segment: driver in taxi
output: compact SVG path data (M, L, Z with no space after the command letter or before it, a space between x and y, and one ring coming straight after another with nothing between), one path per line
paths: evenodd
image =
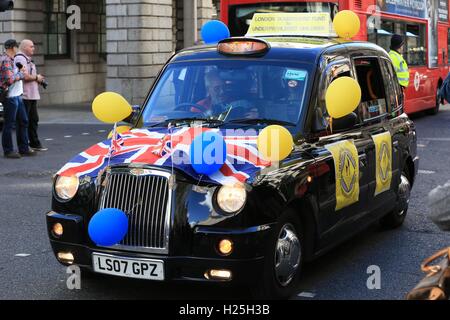
M220 77L218 73L214 72L210 72L205 75L205 84L207 93L207 97L197 102L196 105L191 108L191 112L202 112L210 116L218 111L218 113L222 112L225 104L231 100L225 94L225 82ZM197 107L204 107L201 109Z
M233 101L230 96L225 93L225 81L221 78L217 72L211 71L205 75L205 85L207 93L207 97L197 102L196 105L191 107L191 112L202 112L209 116L222 113L222 112L226 111L227 104ZM256 107L252 107L245 113L244 118L258 118L258 110ZM198 107L202 107L201 109Z

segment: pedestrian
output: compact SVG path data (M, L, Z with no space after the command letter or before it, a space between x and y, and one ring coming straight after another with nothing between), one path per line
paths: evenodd
M43 83L45 79L42 75L37 73L37 69L32 59L35 51L35 47L33 41L26 39L21 41L19 48L19 52L15 57L15 64L19 63L25 67L27 71L25 75L23 86L23 101L26 108L29 121L28 132L30 148L35 151L45 151L49 149L43 147L38 137L38 133L37 133L39 118L37 108L37 102L40 100L39 85Z
M399 83L404 90L409 84L409 73L408 66L402 55L403 50L405 41L401 35L395 34L391 37L391 42L389 55L391 59L396 72Z
M23 66L21 70L14 63L14 58L18 49L18 44L14 38L6 41L4 45L5 51L0 58L1 63L0 68L0 85L4 91L7 91L4 101L4 126L2 134L2 144L5 158L21 158L21 156L33 156L37 154L29 148L28 131L28 118L25 106L22 99L23 89L23 85L22 80L24 79L26 71ZM20 151L15 153L12 138L12 131L15 123L18 149Z

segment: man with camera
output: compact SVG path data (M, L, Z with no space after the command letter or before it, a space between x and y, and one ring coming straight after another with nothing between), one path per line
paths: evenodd
M29 121L28 132L30 148L35 151L46 151L47 149L42 146L37 133L39 118L37 108L37 103L40 99L39 88L38 89L39 83L45 89L47 85L44 77L38 73L35 65L31 58L34 54L35 48L34 43L30 40L26 39L20 42L19 52L15 57L15 63L24 66L26 70L23 87L23 99L27 112Z
M37 154L29 148L28 131L28 118L25 106L22 99L23 89L23 85L22 81L26 76L26 69L14 63L14 57L18 49L18 43L13 38L4 43L5 50L4 54L0 57L0 84L2 95L2 102L4 105L4 126L2 134L2 144L5 157L14 159L21 158L21 156L33 156ZM12 131L15 123L17 142L19 152L15 152L12 139Z

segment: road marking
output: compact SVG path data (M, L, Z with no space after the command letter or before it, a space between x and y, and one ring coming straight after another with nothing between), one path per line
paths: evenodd
M45 141L52 141L55 139L51 138L46 138Z
M85 132L83 133L81 134L85 136L87 135L89 135L91 134L87 132Z
M450 142L450 138L425 138L421 137L421 139L425 140L434 141L439 141Z
M423 174L434 174L435 172L436 171L426 170L418 170L418 173Z
M425 148L427 146L423 144L417 144L417 147L421 148Z
M98 130L99 133L103 133L107 131L105 130L101 129L103 130Z
M315 296L315 294L310 292L302 292L297 295L299 297L310 298L314 298Z
M64 136L64 138L71 138L73 136L71 135L68 135Z
M15 255L17 257L27 257L31 255L31 254L24 253L20 253Z

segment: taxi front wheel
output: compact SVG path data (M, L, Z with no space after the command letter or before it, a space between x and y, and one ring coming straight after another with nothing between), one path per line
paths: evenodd
M296 291L300 276L300 271L303 260L303 249L304 251L301 223L295 211L288 211L281 216L271 236L268 246L266 250L264 268L262 280L252 289L252 293L255 298L284 299L288 298Z
M407 213L409 202L411 189L411 185L410 180L408 174L404 171L401 176L400 181L399 188L398 186L397 203L396 208L381 219L380 222L381 226L385 228L390 229L396 228L402 225L405 219Z

